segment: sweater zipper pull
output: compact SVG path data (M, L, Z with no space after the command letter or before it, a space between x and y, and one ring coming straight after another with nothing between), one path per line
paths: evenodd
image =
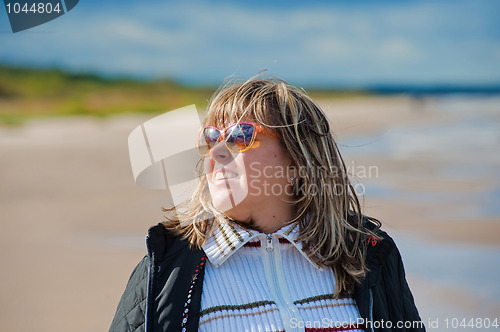
M274 250L272 242L272 236L273 235L269 234L267 235L266 236L267 240L266 245L266 249L268 252L272 252Z

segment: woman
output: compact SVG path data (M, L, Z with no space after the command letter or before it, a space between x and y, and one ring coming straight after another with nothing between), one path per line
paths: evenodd
M379 229L380 223L372 218L364 217L324 113L305 93L280 80L268 79L252 79L247 82L225 86L216 93L210 102L207 118L198 136L198 150L201 156L200 182L193 197L183 205L167 211L167 222L152 227L147 238L148 254L134 270L119 304L110 331L394 331L425 331L406 281L400 255L392 239Z

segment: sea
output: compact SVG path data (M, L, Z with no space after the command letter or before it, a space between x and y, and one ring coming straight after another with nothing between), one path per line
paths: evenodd
M433 221L487 220L500 223L500 95L473 95L451 94L440 96L433 96L427 101L432 107L425 111L438 113L437 121L430 123L402 125L382 132L345 139L338 143L351 159L361 158L366 161L372 158L400 161L414 161L415 165L432 164L426 177L452 181L464 181L471 184L471 190L409 190L384 181L384 175L366 182L364 195L366 200L373 198L429 204L442 203L456 208L442 209L438 215L433 215ZM478 318L481 314L500 319L500 245L480 244L440 242L433 237L426 238L424 234L415 235L404 231L392 234L402 254L407 274L468 294L473 294L476 299L476 306L464 305L438 309L441 320L454 317ZM483 328L457 326L458 330L492 330ZM477 299L484 302L490 310L483 310L483 306L477 304ZM412 169L406 174L419 173L418 167ZM441 325L437 330L452 330ZM424 308L425 315L433 315ZM414 294L417 301L420 295ZM421 301L428 304L429 299Z

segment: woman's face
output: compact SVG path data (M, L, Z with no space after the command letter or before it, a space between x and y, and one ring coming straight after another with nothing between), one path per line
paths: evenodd
M251 148L241 153L234 153L228 150L224 142L220 142L211 149L208 157L204 161L204 167L213 204L215 208L229 217L242 222L252 221L260 214L275 210L293 199L292 189L289 183L290 174L288 170L291 165L291 158L280 143L279 138L259 132Z

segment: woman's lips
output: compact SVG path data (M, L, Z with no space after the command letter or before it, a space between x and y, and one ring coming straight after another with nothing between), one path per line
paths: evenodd
M238 174L232 171L226 170L221 169L214 172L214 177L213 175L214 181L218 181L232 179L237 177L238 175Z

